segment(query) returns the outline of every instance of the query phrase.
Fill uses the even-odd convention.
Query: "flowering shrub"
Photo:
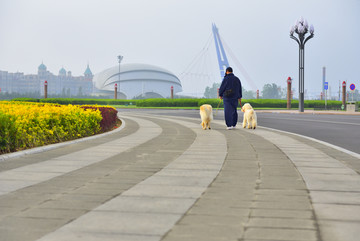
[[[91,110],[96,110],[96,109],[100,111],[102,116],[102,119],[100,123],[101,131],[104,132],[109,130],[115,126],[116,124],[117,119],[117,115],[118,111],[114,108],[109,106],[105,107],[91,106],[82,106],[80,107],[86,110],[93,109]]]
[[[77,106],[70,105],[64,106],[53,104],[34,103],[24,102],[14,102],[2,101],[0,104],[0,153],[4,153],[22,149],[34,147],[78,138],[92,135],[100,132],[101,128],[100,123],[102,119],[101,112],[96,108],[83,109]]]

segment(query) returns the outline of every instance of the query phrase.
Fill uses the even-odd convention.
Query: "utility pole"
[[[119,86],[119,91],[121,94],[120,85],[120,64],[123,58],[123,56],[119,55],[120,56],[116,56],[118,57],[119,67],[119,72],[118,79],[119,85],[118,88]]]

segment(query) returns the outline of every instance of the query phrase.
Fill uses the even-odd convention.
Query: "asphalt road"
[[[332,115],[290,114],[262,113],[258,113],[258,124],[262,126],[299,134],[321,140],[326,142],[360,154],[360,116]]]
[[[314,114],[295,114],[273,113],[257,113],[258,121],[258,125],[261,126],[299,134],[323,141],[343,148],[351,151],[360,154],[360,116]],[[148,109],[122,109],[118,111],[134,111],[139,112],[139,111],[163,115],[180,116],[200,118],[198,110],[161,110],[157,109],[152,110]],[[215,119],[222,120],[224,119],[223,111],[219,110],[217,114],[214,109]],[[239,110],[239,121],[242,122],[242,114]]]

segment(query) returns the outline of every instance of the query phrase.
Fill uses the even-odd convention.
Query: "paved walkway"
[[[182,240],[253,240],[356,241],[360,234],[360,184],[359,155],[351,155],[309,139],[263,128],[252,130],[242,129],[226,130],[222,122],[214,120],[211,131],[202,131],[198,119],[159,116],[126,112],[120,115],[124,122],[121,130],[82,142],[78,142],[43,151],[3,159],[0,163],[0,240],[42,241],[85,240],[165,240],[169,241]]]

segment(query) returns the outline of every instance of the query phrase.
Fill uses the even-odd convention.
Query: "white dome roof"
[[[157,92],[162,92],[162,86],[174,86],[177,92],[181,91],[182,89],[180,80],[171,72],[165,69],[160,67],[147,64],[120,64],[120,84],[119,81],[119,66],[114,66],[94,75],[93,81],[95,86],[98,90],[103,90],[112,91],[115,83],[119,83],[122,87],[121,88],[121,92],[123,92],[129,97],[134,95],[134,89],[141,89],[142,91]]]
[[[141,64],[135,63],[137,64],[126,64],[120,65],[120,82],[123,82],[128,81],[132,79],[137,79],[136,73],[143,72],[156,72],[168,75],[173,77],[172,80],[176,79],[177,84],[181,84],[180,80],[172,73],[169,71],[163,68],[151,65],[145,64]],[[119,70],[119,66],[114,66],[112,67],[107,69],[99,73],[94,76],[93,81],[95,82],[95,86],[100,89],[107,85],[112,83],[117,80],[116,77],[113,81],[109,81],[110,79],[116,75],[118,76]],[[125,73],[129,73],[133,71],[135,75],[128,76],[128,78],[125,78]],[[133,77],[134,78],[129,78],[129,77]],[[122,77],[124,74],[124,78]]]

